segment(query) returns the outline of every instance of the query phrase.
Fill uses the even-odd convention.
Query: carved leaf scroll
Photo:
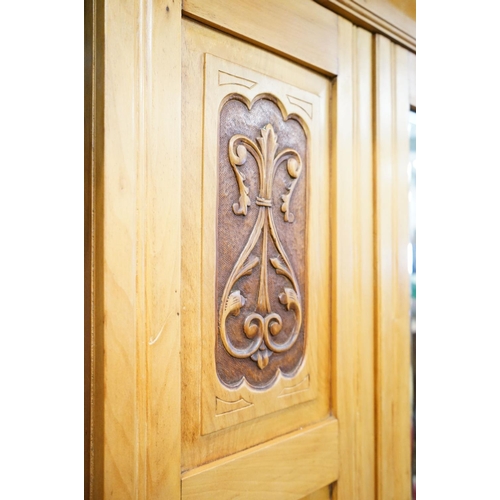
[[[234,134],[229,141],[228,154],[238,188],[239,197],[231,207],[235,215],[246,217],[249,209],[253,205],[257,208],[258,212],[255,222],[243,249],[234,265],[224,288],[219,313],[219,331],[224,348],[232,357],[242,359],[249,358],[254,361],[261,370],[265,370],[272,355],[285,352],[293,347],[299,335],[303,319],[301,291],[293,268],[279,234],[272,210],[276,172],[281,168],[286,170],[289,180],[284,192],[279,197],[283,219],[288,223],[293,223],[295,218],[291,210],[292,196],[303,169],[303,162],[301,156],[295,149],[286,148],[279,151],[278,138],[272,125],[269,123],[260,130],[260,137],[252,138],[242,134]],[[251,275],[258,266],[260,270],[258,296],[254,310],[245,310],[246,298],[238,286],[239,280],[244,276]],[[274,310],[270,298],[268,261],[274,269],[276,274],[286,278],[288,285],[283,286],[278,298],[283,308],[279,310]],[[237,316],[241,314],[246,315],[242,327],[246,343],[242,346],[237,346],[227,328],[227,320],[230,315]],[[247,161],[250,154],[258,167],[254,175],[258,176],[258,193],[252,201],[245,176],[241,168]],[[286,313],[293,315],[293,325],[286,333],[284,341],[279,342],[275,339],[284,329],[283,317]],[[252,253],[260,241],[261,245],[258,258]],[[274,249],[274,256],[268,256],[270,241]]]

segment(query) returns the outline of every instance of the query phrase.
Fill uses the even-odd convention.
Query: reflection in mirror
[[[412,395],[412,413],[411,411],[412,422],[412,499],[416,500],[416,452],[415,448],[416,440],[416,341],[416,113],[410,110],[409,121],[410,145],[410,155],[408,168],[409,184],[409,217],[410,239],[408,250],[408,269],[410,274],[411,292],[410,326],[411,344]]]

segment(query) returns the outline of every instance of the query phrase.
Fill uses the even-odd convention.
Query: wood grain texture
[[[339,73],[334,86],[334,107],[333,148],[336,174],[332,185],[335,239],[333,256],[334,275],[336,279],[336,293],[332,305],[335,321],[335,339],[333,373],[333,408],[341,426],[340,443],[340,468],[339,479],[334,488],[334,499],[375,500],[374,360],[373,309],[374,293],[373,222],[372,77],[372,34],[339,18]]]
[[[250,2],[243,0],[212,0],[208,2],[204,0],[183,0],[183,11],[185,15],[289,58],[331,76],[337,74],[337,16],[309,0],[290,2],[286,0],[254,0]]]
[[[95,215],[102,207],[101,193],[98,188],[102,184],[103,130],[103,46],[104,26],[103,3],[92,0],[86,0],[85,5],[85,137],[84,145],[85,223],[84,247],[85,251],[85,276],[84,307],[85,337],[84,341],[85,395],[84,499],[98,498],[102,495],[103,477],[103,430],[102,319],[103,315],[102,292],[102,275],[94,271],[102,268],[102,222]]]
[[[302,498],[301,500],[331,500],[331,496],[332,486],[330,485],[319,489],[312,493]]]
[[[182,188],[183,195],[182,234],[182,469],[186,471],[267,441],[323,419],[330,414],[330,372],[329,367],[331,327],[329,305],[330,275],[328,201],[329,182],[328,153],[328,123],[329,82],[326,78],[287,60],[188,19],[183,19],[183,126],[182,149],[183,153]],[[311,344],[311,353],[317,352],[317,363],[309,365],[318,373],[314,378],[297,378],[289,387],[278,382],[266,391],[255,391],[243,385],[235,390],[226,388],[217,378],[214,358],[216,334],[215,303],[215,277],[217,193],[218,137],[217,124],[221,101],[232,91],[225,76],[220,86],[218,76],[221,69],[227,74],[236,75],[238,83],[249,81],[248,86],[236,85],[238,92],[248,92],[250,102],[259,92],[275,94],[282,88],[294,87],[299,94],[284,92],[283,99],[287,114],[293,110],[308,123],[313,124],[306,111],[287,100],[287,93],[304,99],[310,93],[314,103],[314,117],[319,133],[311,134],[314,153],[317,157],[315,163],[315,196],[308,219],[309,230],[315,243],[308,252],[309,277],[313,277],[314,288],[306,297],[306,307],[313,312],[309,316],[316,326],[310,329],[310,339],[316,337],[319,341]],[[215,85],[206,88],[200,75],[214,70]],[[258,90],[263,81],[267,85]],[[218,64],[212,67],[211,59]]]
[[[409,276],[407,268],[407,248],[410,236],[408,222],[408,172],[409,150],[408,117],[410,108],[408,86],[408,55],[406,50],[394,44],[384,37],[377,34],[375,44],[375,183],[375,208],[376,330],[376,372],[377,470],[377,498],[385,500],[400,500],[409,499],[411,494],[410,405],[410,387]]]
[[[412,51],[416,51],[416,2],[412,0],[402,2],[397,0],[314,0],[318,3],[336,13],[340,16],[365,29],[374,33],[381,33],[395,42]]]
[[[86,177],[86,187],[91,189],[91,364],[91,429],[89,499],[121,498],[126,499],[180,498],[180,358],[179,354],[180,228],[180,83],[180,36],[181,8],[172,1],[167,13],[164,2],[153,0],[120,2],[108,0],[94,3],[94,21],[99,37],[93,36],[93,52],[97,54],[92,85],[96,95],[92,119],[93,153],[91,175]]]
[[[235,94],[220,109],[217,212],[217,244],[216,274],[218,311],[216,328],[220,330],[216,350],[217,376],[229,387],[239,384],[243,377],[252,387],[264,389],[275,379],[278,371],[288,376],[295,372],[304,356],[305,346],[304,322],[304,301],[306,265],[306,217],[307,211],[306,192],[309,166],[306,134],[299,120],[292,118],[285,120],[278,105],[269,98],[256,99],[250,110]],[[236,316],[231,306],[240,310]]]
[[[295,500],[313,492],[335,481],[338,475],[338,456],[331,451],[337,449],[338,431],[338,422],[334,418],[293,433],[193,470],[182,475],[182,498],[186,500],[224,500],[233,498],[250,499],[255,500],[264,498],[272,500],[284,499]]]
[[[219,58],[211,54],[205,54],[204,124],[203,135],[200,141],[203,145],[203,159],[202,172],[197,177],[203,179],[202,208],[203,219],[201,235],[201,244],[196,242],[196,235],[188,235],[195,240],[188,246],[203,247],[201,316],[206,332],[199,341],[202,355],[202,371],[205,375],[202,381],[202,433],[205,434],[316,398],[318,383],[318,356],[322,358],[319,363],[325,363],[328,353],[318,349],[318,338],[323,337],[327,342],[329,316],[328,305],[328,276],[325,272],[329,265],[327,260],[321,261],[321,256],[326,259],[327,249],[324,238],[327,231],[327,193],[321,181],[323,175],[327,177],[327,143],[322,127],[327,108],[328,85],[324,78],[320,77],[305,88],[322,83],[318,93],[301,89],[276,78],[277,73],[261,73],[236,63],[241,58],[230,60]],[[241,292],[233,278],[229,278],[229,268],[225,274],[226,278],[217,284],[224,285],[224,297],[214,294],[214,271],[217,266],[215,260],[217,244],[223,245],[228,255],[237,238],[224,238],[217,226],[217,219],[227,229],[227,220],[221,220],[224,209],[232,217],[238,218],[234,211],[243,213],[246,207],[249,225],[246,229],[249,245],[255,243],[255,228],[266,221],[265,227],[271,227],[267,243],[279,241],[275,236],[278,227],[282,236],[288,229],[284,217],[292,217],[288,198],[286,205],[276,192],[274,202],[275,208],[271,218],[263,219],[266,210],[252,203],[258,180],[243,166],[244,179],[239,176],[240,168],[236,167],[240,185],[233,194],[234,199],[225,203],[217,199],[218,183],[223,174],[212,169],[211,165],[220,165],[222,158],[227,158],[228,151],[234,151],[234,145],[230,147],[231,137],[222,133],[225,124],[224,113],[228,105],[237,104],[240,112],[250,106],[250,116],[254,110],[259,112],[259,125],[254,127],[254,135],[260,135],[263,129],[268,138],[271,134],[272,122],[281,136],[280,142],[286,141],[286,135],[282,135],[284,123],[300,134],[302,140],[295,141],[294,147],[300,149],[303,160],[304,169],[308,170],[307,165],[316,165],[315,174],[305,172],[301,178],[310,180],[301,186],[304,194],[307,187],[308,192],[301,212],[296,200],[291,206],[293,210],[299,209],[298,225],[302,221],[302,229],[294,234],[300,241],[294,245],[300,250],[304,270],[298,284],[296,278],[292,289],[285,293],[286,301],[294,310],[287,312],[279,300],[279,295],[284,292],[275,289],[272,302],[277,310],[286,313],[287,318],[292,320],[288,327],[304,324],[304,335],[297,338],[305,344],[301,364],[290,371],[290,366],[282,365],[283,371],[277,372],[277,363],[281,362],[279,356],[273,356],[267,366],[262,365],[265,370],[260,368],[250,376],[229,385],[220,370],[221,363],[229,367],[231,363],[218,357],[217,377],[211,376],[214,372],[213,363],[213,352],[220,352],[221,346],[225,355],[229,346],[226,325],[234,322],[226,317],[236,311],[240,317],[249,314],[248,306],[252,306],[251,294],[247,287],[242,288],[245,305],[241,301]],[[231,403],[242,398],[251,404],[244,410],[222,415],[213,413],[214,396]],[[229,121],[234,121],[243,133],[248,129],[241,125],[249,115],[237,113]],[[220,72],[239,76],[237,82],[232,86],[225,80],[221,86]],[[262,52],[261,61],[275,60],[278,70],[283,61],[274,55]],[[286,252],[283,248],[279,261],[273,260],[284,273],[284,256]],[[310,105],[310,109],[297,105],[295,100],[290,101],[289,96],[293,96]],[[253,83],[251,88],[242,88],[240,82],[242,78]],[[267,382],[264,392],[255,387],[256,378],[258,382]],[[254,342],[262,337],[265,329],[260,329],[250,342]],[[260,284],[273,284],[264,274],[260,280]],[[214,300],[219,304],[221,315],[217,315],[213,308]],[[314,289],[309,287],[305,278],[306,271],[309,280],[315,283]],[[253,263],[257,264],[259,257],[255,255],[248,257],[248,262],[253,258]],[[292,188],[287,181],[283,189],[290,193]],[[233,254],[228,264],[233,265],[238,256]],[[245,222],[240,222],[237,229],[245,231]],[[300,269],[299,262],[295,260],[293,266],[296,272]],[[247,359],[251,367],[255,368],[255,360]],[[220,123],[220,132],[214,127],[214,123]],[[267,252],[273,252],[273,246],[267,245]],[[226,381],[225,387],[220,384],[219,377]],[[263,110],[261,105],[267,101],[269,106]],[[301,141],[308,143],[310,147],[300,146]],[[248,337],[240,346],[249,345]],[[293,240],[284,240],[289,248]],[[303,302],[299,297],[304,294],[308,297]],[[192,170],[197,163],[189,160]],[[223,187],[223,192],[235,184]],[[272,195],[263,192],[264,199]],[[310,314],[311,309],[318,310],[316,314]],[[274,343],[268,338],[265,345]],[[256,216],[256,207],[261,218]],[[217,232],[216,240],[211,236]],[[258,296],[265,297],[265,291]],[[188,217],[193,218],[190,210]],[[305,386],[299,386],[306,380]],[[285,206],[285,213],[280,211]],[[217,290],[222,293],[222,286]],[[235,161],[239,155],[232,157]],[[260,267],[261,271],[268,268]],[[297,341],[296,347],[301,348]],[[301,355],[301,349],[296,354]],[[240,203],[233,203],[239,199]],[[299,390],[293,391],[296,386]],[[242,333],[240,329],[240,342]]]
[[[90,400],[92,379],[91,350],[92,331],[91,326],[91,279],[92,275],[91,270],[92,247],[91,246],[92,226],[91,222],[92,218],[92,120],[93,90],[92,86],[93,74],[93,7],[91,1],[85,0],[84,5],[84,142],[84,268],[84,498],[89,499],[90,471],[91,398]]]
[[[137,45],[135,24],[139,22],[139,13],[131,1],[128,9],[123,9],[119,2],[108,1],[105,8],[104,61],[104,144],[101,193],[102,208],[96,215],[102,222],[102,269],[95,269],[102,276],[103,300],[102,354],[103,394],[103,491],[94,498],[109,498],[113,495],[122,498],[133,498],[140,487],[139,469],[141,461],[136,408],[139,403],[136,381],[138,374],[137,331],[137,290],[136,286],[137,266],[136,250],[137,212],[137,158],[140,153],[136,139],[137,107],[127,104],[136,102],[137,76],[136,71]]]
[[[185,498],[303,498],[329,498],[331,482],[336,500],[406,500],[410,494],[410,433],[407,245],[408,241],[406,166],[408,159],[407,110],[416,103],[412,54],[382,36],[374,36],[342,19],[311,1],[228,2],[184,0],[185,14],[237,37],[235,38],[188,19],[181,20],[181,2],[172,0],[108,0],[85,3],[86,41],[85,216],[85,254],[86,499],[181,499],[181,478]],[[204,368],[201,347],[209,336],[199,305],[205,275],[214,283],[214,266],[207,271],[202,237],[212,233],[204,226],[208,185],[203,177],[203,71],[207,52],[313,94],[320,103],[319,134],[314,133],[316,204],[308,226],[317,239],[309,253],[311,290],[335,289],[307,306],[317,317],[318,346],[317,378],[305,377],[276,393],[277,399],[294,398],[294,406],[240,422],[236,416],[230,427],[202,432],[202,404],[208,396],[221,414],[250,411],[255,403],[244,398],[225,400],[204,389],[203,382],[217,373]],[[317,120],[316,106],[301,95],[286,94],[283,100],[306,120]],[[250,91],[257,81],[250,73],[238,76],[239,87]],[[323,75],[335,75],[332,123],[329,105],[331,81]],[[231,74],[222,72],[218,85],[231,86]],[[314,399],[302,400],[299,396],[315,386]],[[330,163],[328,137],[334,146]],[[319,69],[323,76],[302,66]]]
[[[147,460],[144,472],[147,478],[146,499],[151,500],[167,498],[173,500],[180,497],[180,476],[181,416],[180,354],[181,208],[181,99],[181,2],[173,0],[149,0],[143,35],[147,49],[144,62],[147,69],[144,80],[145,138],[146,155],[145,162],[143,199],[144,207],[144,252],[145,332],[147,363],[140,377],[146,377],[147,388],[146,423],[146,440],[145,449]]]

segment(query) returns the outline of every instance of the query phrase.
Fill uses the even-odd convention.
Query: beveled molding
[[[313,0],[321,5],[371,32],[383,34],[393,41],[416,53],[416,13],[410,2],[400,6],[405,8],[398,8],[393,2],[386,0]]]
[[[328,214],[321,214],[324,199],[310,194],[322,192],[321,181],[327,167],[323,125],[327,111],[325,98],[210,54],[205,54],[203,164],[202,324],[207,326],[202,335],[201,433],[206,434],[317,398],[318,387],[318,355],[329,355],[319,352],[318,337],[322,314],[316,310],[328,288],[329,278],[321,275],[321,267],[314,263],[314,247],[320,245],[319,221]],[[252,137],[232,130],[221,139],[221,115],[225,105],[234,101],[251,116],[252,109],[260,107],[259,129],[254,123]],[[249,224],[238,237],[238,226],[227,226],[222,230],[235,232],[233,257],[226,257],[223,246],[218,249],[221,188],[226,197],[224,212],[236,224]],[[245,300],[239,289],[238,280],[253,273],[260,293],[254,292],[252,310],[245,306]],[[292,121],[299,125],[295,132],[303,130],[303,137],[294,142],[282,134],[283,144],[274,129],[279,127],[278,113],[282,122]],[[242,361],[246,363],[236,381],[228,382],[218,371],[217,359],[221,363],[233,363],[237,371]],[[239,316],[239,349],[233,345],[225,326],[228,316]],[[299,227],[303,243],[293,261],[289,257],[289,234]],[[282,372],[280,346],[282,351],[297,349],[294,361]],[[217,286],[218,261],[221,256],[229,260],[223,278]],[[273,186],[274,173],[280,170],[282,185]],[[276,296],[271,301],[268,282],[282,280],[271,288]],[[230,122],[241,119],[240,109]],[[314,176],[308,171],[313,164],[317,168]],[[289,318],[287,334],[285,330],[286,321],[278,315]],[[226,185],[220,188],[222,171]],[[252,160],[253,169],[243,164]],[[310,281],[318,286],[308,288]],[[303,344],[297,348],[298,337]]]
[[[335,13],[327,11],[310,0],[209,0],[182,0],[183,15],[258,46],[315,70],[330,77],[338,74],[338,17]]]

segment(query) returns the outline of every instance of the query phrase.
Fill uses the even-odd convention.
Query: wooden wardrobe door
[[[338,473],[338,423],[331,411],[332,346],[330,238],[330,79],[267,51],[187,19],[183,20],[182,151],[182,331],[182,498],[233,498],[237,491],[240,498],[299,498],[334,482]]]
[[[183,0],[88,0],[86,13],[92,22],[86,36],[89,71],[87,107],[92,126],[86,143],[89,233],[86,243],[89,257],[88,300],[88,486],[89,498],[173,499],[373,499],[377,496],[404,498],[404,483],[392,489],[391,467],[406,468],[404,447],[393,453],[404,440],[404,363],[393,363],[406,348],[402,337],[407,304],[398,300],[398,344],[391,319],[393,298],[404,295],[404,175],[404,113],[407,52],[355,25],[311,0]],[[388,411],[396,400],[402,411]]]

